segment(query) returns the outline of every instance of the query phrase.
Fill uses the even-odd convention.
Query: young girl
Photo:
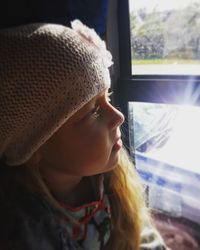
[[[85,26],[80,21],[76,20],[72,23],[72,28],[51,24],[30,24],[0,31],[0,155],[1,159],[0,174],[0,249],[5,250],[107,250],[167,249],[161,237],[152,224],[145,202],[142,185],[128,155],[122,145],[120,127],[124,120],[123,114],[113,107],[109,98],[110,78],[108,69],[112,62],[111,54],[106,50],[105,44],[94,31]]]

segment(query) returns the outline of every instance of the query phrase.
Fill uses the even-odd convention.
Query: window
[[[168,1],[162,0],[129,0],[131,43],[132,67],[132,74],[190,74],[197,75],[199,74],[200,60],[200,33],[198,32],[200,29],[200,4],[199,0],[188,0],[176,1],[172,0]]]
[[[142,0],[126,0],[118,2],[118,11],[120,75],[117,86],[119,104],[126,118],[123,130],[125,144],[133,158],[136,167],[143,181],[147,185],[149,206],[155,210],[157,214],[162,215],[164,219],[163,223],[178,226],[187,231],[192,239],[200,245],[200,201],[199,197],[200,189],[200,156],[199,152],[200,136],[200,52],[199,42],[200,2],[195,0],[170,1]]]
[[[200,189],[200,167],[199,169],[200,157],[199,151],[200,145],[200,135],[199,131],[200,125],[200,107],[173,105],[133,102],[129,102],[129,109],[130,139],[130,146],[131,152],[135,157],[136,167],[146,184],[149,185],[149,200],[150,206],[177,216],[181,216],[186,217],[195,222],[200,222],[200,201],[199,197]]]

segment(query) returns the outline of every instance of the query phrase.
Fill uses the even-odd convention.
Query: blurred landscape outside
[[[164,74],[169,75],[173,74],[182,75],[200,75],[200,0],[183,0],[179,1],[169,0],[129,0],[130,17],[131,45],[132,67],[132,75],[139,75]]]
[[[199,197],[200,189],[200,172],[199,161],[200,157],[199,153],[200,141],[199,127],[200,127],[200,107],[181,105],[134,102],[129,102],[129,127],[130,149],[131,153],[134,158],[136,168],[143,180],[149,189],[149,206],[158,210],[164,211],[174,216],[181,216],[199,224],[200,226],[200,201]]]

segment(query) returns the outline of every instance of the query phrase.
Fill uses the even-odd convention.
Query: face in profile
[[[117,164],[119,156],[119,151],[121,147],[120,132],[120,127],[124,120],[123,114],[113,107],[110,102],[108,90],[107,89],[94,98],[78,111],[39,149],[40,159],[41,157],[40,167],[43,171],[49,169],[69,175],[80,176],[89,176],[109,171],[114,168]]]

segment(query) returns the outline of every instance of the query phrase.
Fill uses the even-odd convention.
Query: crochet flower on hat
[[[73,30],[77,32],[80,36],[88,42],[98,50],[102,56],[102,61],[105,67],[109,67],[113,64],[112,57],[111,53],[106,49],[106,45],[104,41],[98,36],[94,29],[89,28],[85,25],[79,20],[75,19],[77,20],[72,21],[71,24]]]

